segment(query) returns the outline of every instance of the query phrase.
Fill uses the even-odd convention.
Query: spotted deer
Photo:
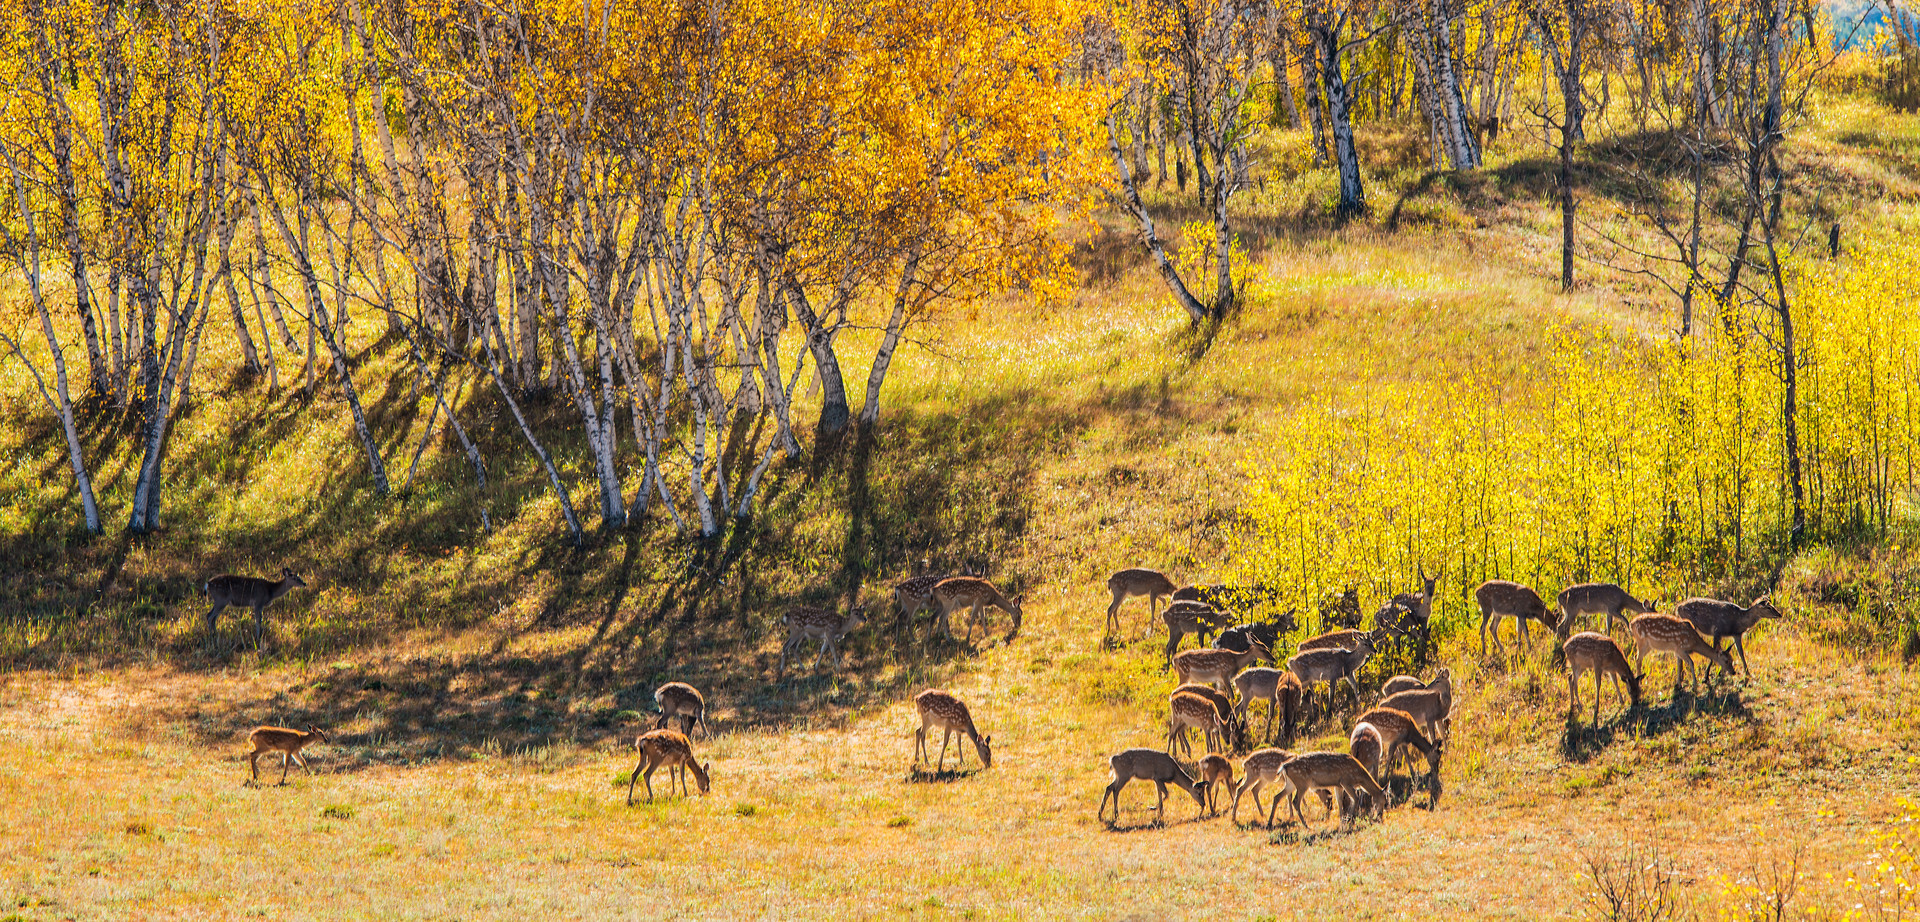
[[[704,720],[705,702],[700,692],[691,685],[681,682],[668,682],[654,691],[654,700],[659,710],[659,715],[654,724],[653,729],[665,728],[669,721],[678,720],[682,725],[681,732],[690,736],[696,727],[706,736],[711,737]]]
[[[1501,643],[1498,635],[1499,619],[1509,617],[1516,618],[1518,643],[1523,647],[1529,645],[1528,632],[1528,621],[1538,621],[1551,631],[1559,631],[1559,623],[1536,592],[1530,588],[1508,580],[1495,579],[1486,581],[1475,590],[1475,597],[1482,616],[1480,625],[1481,653],[1485,656],[1489,623],[1491,622],[1493,638],[1497,645]]]
[[[1262,737],[1263,741],[1271,738],[1275,717],[1279,716],[1284,738],[1290,740],[1294,737],[1304,690],[1297,675],[1289,671],[1275,668],[1257,667],[1244,670],[1234,677],[1233,684],[1240,701],[1234,712],[1244,726],[1246,712],[1253,700],[1266,700],[1270,706]]]
[[[1744,608],[1735,603],[1702,598],[1690,599],[1676,607],[1674,614],[1688,621],[1718,649],[1723,638],[1732,638],[1734,650],[1739,653],[1743,672],[1752,677],[1744,653],[1743,636],[1763,619],[1780,619],[1782,614],[1771,602],[1769,597],[1763,596]]]
[[[1169,726],[1167,752],[1172,753],[1177,746],[1182,753],[1190,756],[1191,750],[1185,733],[1189,729],[1201,730],[1209,753],[1219,749],[1218,741],[1227,735],[1228,731],[1219,709],[1211,699],[1194,692],[1175,692],[1169,698]]]
[[[1204,696],[1214,704],[1222,725],[1227,730],[1229,737],[1225,742],[1231,747],[1240,747],[1244,742],[1244,726],[1238,716],[1231,698],[1213,685],[1202,683],[1179,684],[1170,695],[1188,692]]]
[[[1118,824],[1120,805],[1119,794],[1129,782],[1136,779],[1154,783],[1157,789],[1156,822],[1164,822],[1164,806],[1168,785],[1172,785],[1190,794],[1203,811],[1206,807],[1205,782],[1196,780],[1167,752],[1135,747],[1110,756],[1111,781],[1105,790],[1098,815],[1104,823],[1106,802],[1111,799],[1114,805],[1114,819],[1109,825]]]
[[[1171,596],[1178,588],[1165,574],[1158,571],[1144,568],[1129,568],[1114,573],[1106,583],[1112,597],[1107,613],[1107,636],[1111,637],[1121,633],[1118,612],[1123,601],[1130,597],[1145,596],[1149,597],[1149,619],[1158,615],[1157,605],[1161,598]]]
[[[941,575],[924,575],[906,579],[894,585],[894,604],[899,616],[910,628],[914,617],[923,611],[938,615],[939,611],[932,589],[947,576]]]
[[[673,789],[673,782],[677,781],[682,797],[690,795],[686,786],[686,773],[690,772],[695,777],[700,795],[708,795],[710,785],[710,763],[702,765],[694,759],[689,739],[679,731],[668,729],[656,729],[641,735],[634,743],[641,753],[641,758],[630,778],[627,805],[632,806],[635,783],[644,781],[649,803],[655,798],[650,784],[652,774],[662,766],[670,770],[669,794]]]
[[[1376,648],[1385,641],[1391,632],[1383,628],[1377,628],[1371,631],[1356,629],[1345,629],[1327,632],[1303,640],[1297,648],[1297,652],[1327,649],[1354,649],[1363,637]]]
[[[1292,792],[1290,807],[1304,830],[1311,829],[1299,807],[1308,792],[1339,791],[1344,804],[1358,804],[1358,795],[1364,794],[1368,797],[1373,815],[1377,818],[1382,814],[1385,804],[1385,792],[1371,774],[1350,754],[1333,752],[1312,752],[1299,755],[1283,764],[1281,769]],[[1342,826],[1349,820],[1348,811],[1342,810]]]
[[[1601,615],[1600,631],[1608,630],[1617,621],[1624,625],[1630,621],[1628,616],[1654,612],[1657,606],[1643,603],[1618,585],[1609,583],[1583,583],[1566,588],[1557,597],[1556,606],[1563,636],[1579,623],[1579,619],[1592,615]]]
[[[984,612],[986,605],[996,607],[1011,615],[1013,623],[1007,635],[1009,641],[1017,634],[1022,622],[1022,595],[1009,600],[989,581],[977,577],[963,576],[948,578],[939,582],[933,590],[936,603],[939,607],[939,628],[947,637],[951,638],[950,617],[953,612],[964,608],[970,609],[966,639],[970,643],[975,625],[980,626],[984,633],[988,627]]]
[[[1297,676],[1309,699],[1316,684],[1326,682],[1328,689],[1328,707],[1331,711],[1338,681],[1345,680],[1353,693],[1354,704],[1358,708],[1358,691],[1355,676],[1372,654],[1374,648],[1370,638],[1362,633],[1353,649],[1331,648],[1308,649],[1287,660],[1287,668]]]
[[[1377,769],[1368,769],[1379,781],[1400,761],[1405,748],[1412,748],[1427,758],[1429,767],[1428,778],[1437,778],[1444,745],[1432,740],[1421,730],[1420,722],[1410,714],[1395,708],[1377,707],[1361,715],[1357,722],[1375,727],[1381,738],[1383,759]]]
[[[225,574],[214,577],[206,582],[203,588],[213,604],[205,616],[209,644],[214,638],[219,614],[230,605],[244,606],[252,609],[255,630],[254,637],[256,650],[261,646],[264,631],[263,622],[263,610],[270,604],[294,588],[303,588],[309,585],[290,568],[283,568],[280,579],[276,581],[253,577]]]
[[[1649,652],[1670,653],[1676,658],[1675,685],[1670,700],[1678,693],[1683,674],[1692,680],[1697,694],[1699,678],[1692,665],[1692,656],[1697,654],[1720,666],[1727,674],[1732,675],[1730,655],[1708,643],[1687,620],[1674,615],[1652,613],[1636,617],[1629,624],[1629,633],[1634,639],[1637,651],[1634,672],[1644,675],[1644,659]]]
[[[1440,667],[1432,681],[1423,681],[1414,676],[1404,675],[1395,676],[1383,684],[1381,694],[1383,699],[1403,691],[1413,691],[1431,689],[1443,690],[1446,694],[1448,707],[1451,707],[1450,668]]]
[[[789,634],[782,648],[778,674],[783,675],[790,654],[815,638],[820,642],[819,653],[813,668],[817,670],[830,651],[834,654],[836,670],[842,663],[843,657],[838,645],[843,638],[864,624],[864,616],[856,609],[844,614],[810,606],[799,605],[791,607],[783,616],[782,621]]]
[[[1218,804],[1237,789],[1232,763],[1222,755],[1209,754],[1200,761],[1197,767],[1200,782],[1205,784],[1205,805],[1209,815],[1217,815],[1219,811]]]
[[[1207,648],[1181,651],[1172,658],[1172,664],[1181,683],[1204,683],[1216,685],[1224,691],[1230,689],[1232,677],[1256,660],[1263,659],[1270,663],[1274,661],[1271,651],[1266,646],[1254,641],[1246,652],[1238,653],[1228,650]]]
[[[282,756],[282,776],[277,784],[285,785],[289,761],[299,764],[311,775],[311,768],[300,756],[301,750],[316,741],[329,742],[327,735],[311,723],[306,731],[272,726],[257,727],[248,735],[252,749],[250,755],[251,783],[258,783],[258,756],[270,752],[279,752]]]
[[[1231,819],[1238,826],[1237,809],[1241,796],[1250,792],[1256,812],[1260,812],[1259,795],[1268,784],[1277,786],[1271,804],[1267,811],[1267,828],[1272,828],[1279,804],[1283,797],[1291,795],[1292,790],[1286,786],[1285,776],[1282,770],[1283,765],[1294,757],[1292,753],[1279,748],[1265,748],[1249,754],[1242,762],[1243,777],[1235,789]],[[1332,809],[1331,795],[1325,790],[1318,792],[1319,798],[1330,814]]]
[[[1427,737],[1434,740],[1445,740],[1450,734],[1451,712],[1452,705],[1450,688],[1437,685],[1434,687],[1398,692],[1383,699],[1377,707],[1396,709],[1414,717]]]
[[[1207,603],[1188,600],[1173,601],[1161,615],[1168,632],[1165,655],[1169,663],[1183,636],[1190,634],[1197,635],[1199,642],[1204,645],[1212,634],[1230,625],[1232,620],[1229,616],[1217,611]]]
[[[1563,646],[1568,672],[1570,706],[1569,719],[1577,719],[1579,702],[1578,681],[1583,673],[1592,672],[1595,680],[1594,725],[1598,727],[1603,677],[1611,677],[1617,696],[1627,699],[1629,708],[1638,706],[1641,698],[1641,677],[1631,668],[1617,643],[1608,635],[1595,632],[1584,632],[1571,636]],[[1627,693],[1621,695],[1621,683],[1624,678]]]
[[[944,771],[944,756],[952,736],[957,734],[964,738],[958,750],[960,764],[964,765],[964,740],[971,740],[979,755],[983,768],[991,768],[991,736],[982,737],[978,732],[966,704],[954,695],[941,690],[930,689],[920,693],[914,700],[922,724],[916,732],[916,766],[923,764],[926,758],[927,734],[930,729],[938,728],[943,731],[942,749],[936,769],[936,773]]]

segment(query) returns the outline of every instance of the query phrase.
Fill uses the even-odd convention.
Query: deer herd
[[[1168,632],[1163,656],[1177,683],[1168,698],[1165,748],[1130,748],[1114,754],[1097,815],[1102,822],[1119,823],[1121,791],[1134,780],[1151,782],[1156,789],[1155,822],[1162,822],[1169,785],[1189,794],[1205,816],[1229,809],[1236,826],[1243,795],[1272,828],[1284,797],[1290,818],[1310,829],[1302,803],[1310,793],[1345,826],[1363,812],[1378,818],[1396,797],[1391,773],[1405,764],[1405,799],[1424,786],[1430,810],[1442,797],[1441,771],[1455,714],[1452,670],[1440,666],[1430,679],[1398,674],[1383,681],[1371,707],[1363,708],[1362,670],[1384,644],[1398,638],[1418,638],[1424,652],[1437,579],[1421,572],[1421,589],[1392,596],[1376,614],[1373,629],[1360,628],[1357,592],[1351,590],[1322,610],[1327,622],[1347,625],[1300,640],[1283,664],[1274,651],[1296,628],[1292,611],[1272,622],[1237,622],[1233,609],[1276,596],[1264,587],[1178,586],[1161,571],[1130,567],[1108,578],[1107,637],[1122,633],[1122,603],[1141,596]],[[1598,726],[1605,681],[1630,711],[1640,705],[1646,655],[1670,654],[1676,659],[1674,696],[1688,680],[1697,688],[1696,654],[1732,676],[1734,653],[1750,676],[1742,637],[1761,620],[1782,616],[1765,596],[1746,607],[1723,601],[1693,598],[1665,614],[1614,584],[1588,583],[1565,588],[1550,607],[1536,591],[1516,582],[1494,578],[1475,589],[1482,656],[1492,644],[1504,655],[1500,621],[1513,617],[1517,644],[1528,647],[1530,621],[1551,633],[1565,657],[1571,722],[1579,720],[1581,679],[1593,675],[1592,722]],[[662,767],[684,797],[690,774],[702,795],[710,791],[710,765],[694,758],[692,736],[706,731],[706,699],[693,685],[671,681],[654,691],[658,719],[634,741],[641,759],[628,779],[628,805],[641,783],[653,800],[652,776]],[[894,585],[892,602],[904,619],[930,612],[934,631],[952,637],[952,616],[965,611],[968,638],[987,625],[988,607],[1011,615],[1010,641],[1023,621],[1023,597],[1009,598],[985,578],[962,576],[917,576]],[[927,689],[913,699],[920,723],[914,734],[914,765],[942,774],[956,735],[956,770],[965,765],[970,743],[983,770],[993,765],[992,737],[981,733],[966,702],[945,690]],[[867,622],[861,613],[794,605],[781,618],[786,631],[777,669],[783,676],[790,656],[817,642],[816,669],[830,654],[839,666],[842,640]],[[227,575],[205,583],[215,607],[206,615],[210,634],[220,611],[231,604],[252,608],[258,644],[262,609],[304,581],[288,568],[277,581]],[[257,782],[259,755],[281,753],[283,785],[290,762],[307,767],[299,752],[326,733],[262,726],[250,734],[252,782]],[[1288,751],[1303,729],[1335,714],[1343,685],[1354,716],[1345,751]],[[1635,649],[1634,662],[1607,630],[1622,623]],[[1257,735],[1249,732],[1254,702],[1265,702],[1265,720]],[[1195,762],[1189,731],[1198,731],[1204,751]],[[930,754],[930,731],[942,733],[939,755]],[[1178,649],[1189,634],[1206,646]],[[1573,633],[1588,618],[1600,629]],[[1228,755],[1243,752],[1238,776]]]

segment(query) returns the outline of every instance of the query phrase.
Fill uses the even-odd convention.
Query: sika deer
[[[925,763],[927,730],[938,727],[943,730],[943,744],[935,773],[944,772],[944,756],[951,737],[956,734],[973,742],[984,768],[991,768],[991,736],[983,737],[978,733],[967,707],[960,699],[945,691],[928,689],[914,698],[922,724],[916,733],[917,747],[915,766]],[[960,764],[964,765],[964,742],[958,749]]]
[[[1450,712],[1452,705],[1451,695],[1450,668],[1440,667],[1437,671],[1435,678],[1429,682],[1424,682],[1413,676],[1403,675],[1393,677],[1383,684],[1381,694],[1383,700],[1405,691],[1435,690],[1442,694],[1442,713]]]
[[[1119,794],[1131,780],[1151,781],[1155,784],[1159,798],[1155,810],[1157,817],[1156,822],[1164,822],[1164,805],[1168,784],[1173,785],[1188,792],[1202,809],[1206,808],[1205,781],[1195,781],[1169,753],[1143,748],[1123,750],[1109,758],[1112,780],[1105,790],[1098,814],[1101,820],[1105,820],[1105,807],[1108,799],[1112,799],[1115,809],[1113,824],[1117,824],[1119,817]]]
[[[688,795],[684,773],[690,771],[695,777],[700,794],[704,796],[709,793],[711,763],[702,765],[695,761],[688,738],[677,730],[659,729],[647,732],[638,738],[635,745],[643,754],[631,777],[627,805],[632,806],[635,783],[644,780],[650,803],[654,797],[651,787],[651,775],[662,766],[670,770],[670,794],[673,781],[677,781],[683,797]]]
[[[1595,680],[1594,725],[1598,727],[1603,677],[1611,677],[1618,696],[1620,693],[1621,678],[1625,678],[1629,708],[1638,706],[1641,698],[1641,676],[1635,674],[1617,643],[1608,635],[1595,632],[1584,632],[1568,638],[1563,647],[1568,669],[1570,705],[1569,718],[1577,722],[1578,700],[1578,681],[1582,673],[1592,671]]]
[[[1692,679],[1697,694],[1699,678],[1692,665],[1692,655],[1698,654],[1717,664],[1731,676],[1731,655],[1707,642],[1688,620],[1672,615],[1651,613],[1636,617],[1629,624],[1629,632],[1634,639],[1637,650],[1634,672],[1644,675],[1644,658],[1650,652],[1672,653],[1676,660],[1676,681],[1670,700],[1677,695],[1683,673]]]
[[[1285,740],[1291,740],[1294,736],[1304,689],[1298,677],[1290,671],[1262,667],[1246,669],[1234,677],[1233,684],[1240,699],[1235,712],[1244,727],[1246,710],[1253,700],[1261,699],[1269,701],[1269,713],[1262,737],[1263,742],[1271,738],[1275,715],[1280,715]]]
[[[1655,606],[1643,603],[1617,585],[1609,583],[1586,583],[1568,587],[1559,594],[1556,605],[1561,623],[1560,631],[1568,633],[1577,623],[1577,619],[1587,615],[1605,615],[1599,629],[1604,632],[1616,621],[1626,625],[1629,621],[1627,614],[1639,615],[1655,611]]]
[[[1186,736],[1187,729],[1198,729],[1203,732],[1208,752],[1218,749],[1217,740],[1228,732],[1219,709],[1211,699],[1194,692],[1175,692],[1169,698],[1169,727],[1167,752],[1172,754],[1177,744],[1183,754],[1190,755],[1191,751]]]
[[[1783,615],[1770,601],[1769,597],[1763,596],[1745,608],[1730,602],[1700,598],[1690,599],[1676,607],[1675,614],[1689,622],[1719,650],[1721,638],[1732,638],[1734,649],[1739,652],[1743,671],[1751,678],[1751,673],[1744,655],[1743,635],[1764,618],[1780,619]]]
[[[1264,659],[1270,663],[1275,662],[1271,652],[1265,645],[1255,642],[1244,653],[1215,649],[1198,649],[1182,651],[1172,658],[1172,664],[1182,684],[1203,682],[1216,685],[1224,691],[1230,688],[1231,678],[1257,659]]]
[[[1345,629],[1328,632],[1305,639],[1298,645],[1297,652],[1324,649],[1354,649],[1363,638],[1376,647],[1384,642],[1391,632],[1385,629],[1378,628],[1372,631],[1356,629]]]
[[[1339,791],[1345,804],[1356,804],[1362,792],[1370,798],[1372,814],[1377,818],[1382,814],[1385,804],[1385,792],[1371,774],[1349,753],[1314,752],[1299,755],[1284,764],[1281,769],[1292,792],[1291,809],[1304,830],[1311,830],[1299,807],[1302,800],[1309,791]],[[1347,825],[1347,811],[1343,810],[1342,824]]]
[[[1012,615],[1013,623],[1006,640],[1011,641],[1021,627],[1023,595],[1009,600],[988,581],[980,578],[963,576],[945,579],[938,583],[933,590],[935,600],[940,609],[939,629],[951,639],[950,614],[962,608],[970,608],[968,633],[965,640],[969,643],[976,623],[985,633],[987,626],[984,610],[989,604]]]
[[[1369,769],[1376,779],[1382,779],[1399,761],[1403,753],[1403,747],[1410,747],[1417,750],[1428,759],[1430,778],[1437,777],[1444,745],[1433,741],[1422,731],[1416,718],[1407,712],[1388,707],[1377,707],[1360,716],[1358,723],[1373,726],[1379,732],[1384,760],[1379,765],[1379,770]]]
[[[904,580],[894,585],[894,602],[899,615],[911,629],[913,617],[923,611],[931,612],[938,616],[939,609],[933,595],[933,588],[947,576],[943,575],[921,575]]]
[[[1160,598],[1173,594],[1176,590],[1174,583],[1159,571],[1142,568],[1128,568],[1115,573],[1107,580],[1107,586],[1113,598],[1107,611],[1107,636],[1112,637],[1119,633],[1118,611],[1124,599],[1137,596],[1149,596],[1150,618],[1157,616],[1157,605]]]
[[[1218,801],[1225,798],[1226,794],[1235,792],[1237,787],[1233,774],[1233,767],[1230,761],[1221,755],[1209,754],[1201,760],[1197,767],[1200,782],[1206,785],[1206,809],[1210,815],[1218,815]]]
[[[711,735],[704,721],[705,701],[699,691],[690,685],[682,682],[668,682],[654,691],[654,699],[660,713],[652,729],[664,728],[670,720],[678,719],[682,725],[682,733],[690,735],[697,725],[710,740]]]
[[[1492,622],[1494,641],[1499,644],[1498,629],[1499,619],[1508,616],[1516,618],[1518,642],[1524,647],[1528,645],[1527,625],[1530,620],[1537,620],[1557,634],[1561,627],[1536,592],[1530,588],[1507,580],[1488,580],[1476,589],[1475,596],[1482,615],[1480,627],[1482,655],[1486,654],[1486,641],[1489,622]]]
[[[1189,692],[1208,698],[1214,704],[1221,723],[1229,732],[1230,738],[1227,742],[1228,746],[1239,747],[1244,743],[1244,726],[1237,717],[1232,699],[1213,685],[1202,683],[1191,683],[1177,686],[1172,695]]]
[[[1431,739],[1444,741],[1450,734],[1451,698],[1450,688],[1442,686],[1436,681],[1435,686],[1425,689],[1399,692],[1385,698],[1380,702],[1379,707],[1400,710],[1414,717],[1420,724],[1424,733]]]
[[[1267,812],[1267,827],[1271,830],[1280,800],[1293,792],[1286,782],[1282,767],[1295,756],[1291,753],[1279,748],[1266,748],[1250,753],[1242,763],[1243,778],[1235,789],[1231,820],[1238,826],[1237,809],[1241,795],[1251,793],[1256,813],[1261,809],[1258,800],[1261,791],[1270,783],[1278,786]],[[1330,815],[1333,808],[1331,795],[1324,790],[1317,793]]]
[[[306,582],[289,568],[283,568],[280,581],[273,581],[260,578],[226,574],[217,576],[207,581],[203,588],[214,604],[206,615],[207,631],[210,645],[215,635],[218,614],[230,605],[246,606],[252,609],[255,627],[255,645],[258,650],[263,642],[263,609],[293,588],[307,586]]]
[[[851,610],[845,615],[812,606],[793,606],[781,619],[788,631],[788,637],[783,645],[778,672],[782,676],[790,654],[804,644],[814,639],[820,640],[819,654],[813,668],[817,669],[829,651],[833,652],[837,669],[843,663],[839,643],[844,637],[864,624],[864,616],[857,610]]]
[[[1316,683],[1325,681],[1328,685],[1328,706],[1330,711],[1336,692],[1335,687],[1337,682],[1344,679],[1352,690],[1356,709],[1358,705],[1358,691],[1355,676],[1372,654],[1374,649],[1370,638],[1362,634],[1353,649],[1327,648],[1305,650],[1287,661],[1287,668],[1299,678],[1309,698]]]
[[[278,783],[284,786],[289,762],[296,762],[311,774],[310,766],[300,757],[301,750],[315,741],[328,742],[327,734],[310,724],[306,731],[270,726],[262,726],[255,729],[248,735],[252,749],[250,755],[251,783],[258,783],[258,755],[268,752],[278,752],[282,754],[282,776]]]
[[[1196,634],[1201,644],[1206,644],[1210,635],[1231,623],[1231,619],[1205,603],[1191,600],[1180,600],[1172,603],[1161,615],[1169,633],[1165,653],[1169,663],[1181,639],[1188,633]]]

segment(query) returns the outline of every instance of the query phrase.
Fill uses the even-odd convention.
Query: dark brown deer
[[[262,641],[264,608],[293,588],[307,587],[307,583],[289,568],[283,568],[281,578],[277,582],[261,578],[225,574],[214,577],[204,584],[204,589],[214,604],[206,615],[207,631],[210,644],[215,636],[218,615],[231,604],[252,608],[255,627],[255,647],[260,648]]]

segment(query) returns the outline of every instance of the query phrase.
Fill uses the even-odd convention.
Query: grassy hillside
[[[1308,916],[1590,918],[1602,890],[1637,873],[1697,916],[1746,918],[1798,862],[1789,916],[1873,904],[1874,870],[1920,785],[1920,685],[1881,626],[1914,613],[1912,529],[1773,559],[1727,591],[1777,591],[1789,613],[1746,643],[1754,676],[1670,699],[1671,662],[1651,659],[1647,706],[1625,715],[1610,697],[1599,729],[1567,723],[1565,682],[1544,644],[1512,662],[1480,657],[1458,575],[1444,579],[1440,651],[1462,692],[1438,807],[1406,806],[1344,834],[1236,826],[1172,795],[1165,828],[1150,827],[1151,787],[1129,786],[1118,831],[1094,821],[1111,751],[1163,743],[1167,676],[1137,600],[1118,650],[1101,642],[1108,572],[1151,564],[1198,583],[1229,572],[1249,474],[1301,401],[1330,389],[1449,379],[1471,369],[1542,388],[1543,329],[1566,326],[1655,340],[1673,321],[1649,291],[1588,265],[1582,290],[1558,293],[1548,169],[1518,145],[1480,174],[1457,182],[1382,170],[1373,220],[1335,230],[1323,215],[1325,175],[1275,176],[1247,205],[1252,274],[1246,307],[1216,331],[1190,331],[1116,221],[1088,232],[1075,254],[1086,283],[1063,303],[1010,295],[945,319],[897,366],[881,430],[869,441],[777,468],[755,521],[714,545],[679,538],[661,518],[570,548],[540,477],[486,391],[462,396],[496,486],[479,497],[456,449],[433,437],[410,496],[382,502],[367,489],[341,404],[232,379],[233,355],[202,355],[204,394],[176,435],[164,534],[144,540],[76,535],[57,434],[44,427],[18,363],[0,363],[0,659],[1,918],[327,917],[331,918],[1054,917]],[[1022,631],[966,646],[884,618],[852,638],[844,671],[777,670],[779,613],[793,601],[881,606],[918,558],[981,569],[1027,601]],[[1791,150],[1854,228],[1904,220],[1920,179],[1920,125],[1847,103]],[[712,795],[626,808],[623,795],[653,686],[672,678],[696,683],[713,701]],[[937,778],[910,774],[913,693],[934,684],[963,695],[994,742],[994,767]],[[270,608],[274,641],[263,655],[242,649],[231,616],[215,652],[198,626],[206,575],[297,567],[311,585]],[[390,372],[405,362],[365,319],[350,331],[389,459],[411,458],[427,406]],[[313,721],[334,734],[287,787],[242,787],[248,728]],[[97,418],[87,433],[110,518],[125,508],[135,454],[113,421]],[[1344,748],[1345,725],[1321,724],[1295,748]],[[554,447],[570,475],[589,462],[553,425]],[[480,532],[476,504],[485,499],[496,529]]]

